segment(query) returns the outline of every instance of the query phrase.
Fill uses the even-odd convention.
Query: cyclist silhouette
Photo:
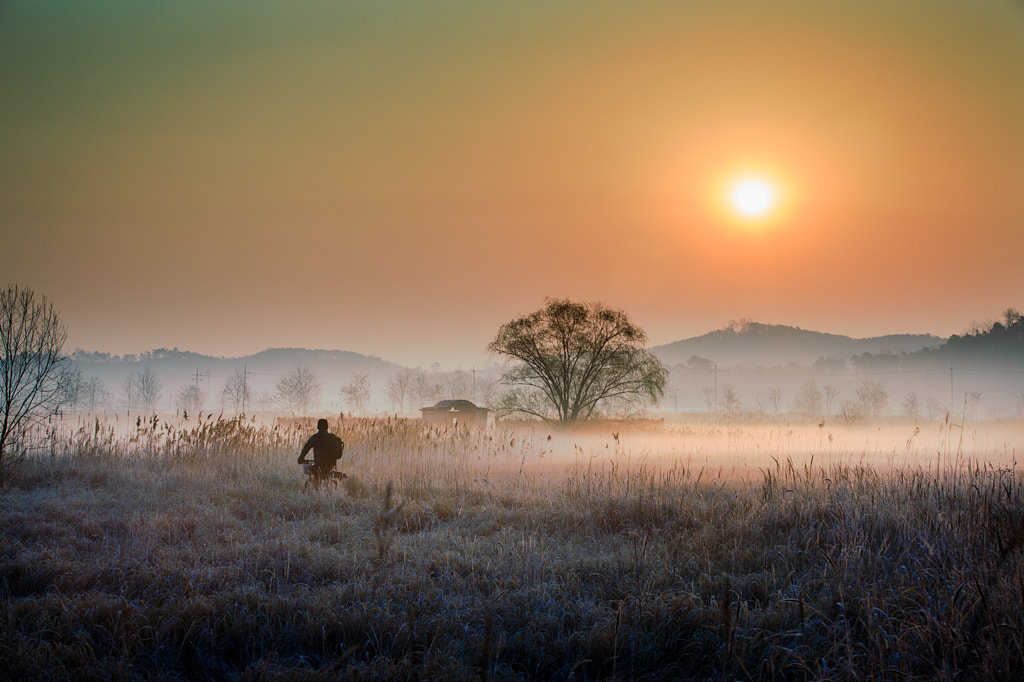
[[[298,458],[298,463],[304,465],[304,471],[315,486],[331,478],[334,468],[343,455],[345,444],[338,436],[329,432],[329,425],[327,419],[319,419],[317,423],[318,431],[309,438],[304,445]],[[306,457],[311,449],[313,453],[313,462],[309,462]]]

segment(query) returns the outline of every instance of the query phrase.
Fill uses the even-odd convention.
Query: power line
[[[684,370],[679,373],[683,376],[722,374],[757,376],[781,376],[804,377],[833,376],[851,377],[872,376],[895,376],[921,374],[931,374],[945,372],[952,369],[958,372],[973,373],[1017,374],[1024,375],[1024,369],[989,369],[965,367],[910,369],[902,369],[879,371],[861,371],[839,372],[817,371],[811,369],[799,371],[780,371],[755,368],[719,368],[716,362],[712,369],[707,369],[688,371]]]

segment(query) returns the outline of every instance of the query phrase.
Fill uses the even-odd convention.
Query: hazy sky
[[[740,317],[862,337],[895,332],[950,334],[1024,302],[1024,7],[1020,0],[681,0],[616,2],[247,0],[0,0],[0,279],[31,287],[53,299],[70,327],[69,347],[123,354],[167,346],[229,357],[280,346],[352,350],[407,364],[479,365],[500,323],[542,307],[546,295],[600,301],[627,311],[656,345],[707,332]],[[762,217],[745,220],[726,200],[732,182],[757,175],[774,191],[775,202]]]

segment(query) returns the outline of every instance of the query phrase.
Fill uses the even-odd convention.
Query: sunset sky
[[[0,282],[28,286],[52,299],[69,325],[69,347],[123,354],[170,346],[224,357],[284,346],[350,350],[409,365],[479,366],[499,324],[542,307],[546,296],[599,300],[626,311],[656,345],[705,333],[741,317],[858,337],[903,332],[948,335],[1024,302],[1024,3],[1020,0],[682,0],[613,2],[246,0],[0,0]],[[748,216],[730,201],[738,183],[752,178],[771,194],[763,213]]]

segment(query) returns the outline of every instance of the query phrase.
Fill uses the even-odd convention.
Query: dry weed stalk
[[[397,532],[397,518],[405,505],[404,501],[397,506],[393,505],[393,484],[388,481],[382,500],[381,507],[374,517],[373,528],[377,546],[376,560],[379,564],[384,562],[388,555],[395,536]]]

